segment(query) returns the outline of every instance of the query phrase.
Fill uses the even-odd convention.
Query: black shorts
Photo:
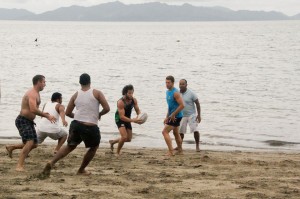
[[[15,124],[18,130],[24,144],[28,141],[33,140],[36,145],[37,143],[37,134],[34,125],[36,124],[33,121],[28,119],[23,116],[19,115],[16,119],[15,122]]]
[[[126,122],[119,120],[120,121],[116,122],[116,124],[118,128],[118,129],[122,127],[125,127],[127,129],[132,130],[132,127],[130,122]]]
[[[171,126],[176,127],[180,126],[180,122],[182,118],[175,118],[175,121],[174,122],[170,120],[166,123],[167,125]]]
[[[69,132],[68,140],[67,141],[69,146],[75,146],[79,145],[82,141],[85,143],[85,147],[87,148],[99,146],[101,138],[100,131],[99,127],[97,125],[91,126],[83,124],[75,120],[73,120],[70,125]]]

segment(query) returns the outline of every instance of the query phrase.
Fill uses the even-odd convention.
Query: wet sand
[[[40,175],[47,161],[51,159],[54,145],[42,145],[32,151],[26,161],[26,172],[22,173],[15,171],[19,150],[14,151],[12,159],[8,157],[4,142],[0,146],[0,171],[1,175],[0,198],[120,198],[124,199],[139,198],[203,198],[207,199],[214,198],[272,198],[276,199],[289,198],[300,198],[300,153],[273,152],[207,151],[196,152],[192,150],[185,150],[183,155],[179,155],[169,158],[165,157],[166,149],[142,148],[131,148],[125,145],[121,157],[116,157],[110,152],[109,145],[102,144],[93,160],[87,168],[93,174],[89,176],[78,176],[76,173],[86,149],[80,146],[66,157],[58,162],[49,177]]]

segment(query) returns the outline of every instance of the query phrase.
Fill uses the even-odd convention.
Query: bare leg
[[[198,131],[195,131],[194,134],[194,136],[196,144],[196,151],[199,152],[200,152],[199,141],[200,143],[200,135]]]
[[[184,134],[182,133],[180,133],[180,136],[183,142],[184,136]]]
[[[98,144],[98,146],[89,148],[89,149],[86,153],[84,157],[81,165],[77,173],[79,175],[90,175],[91,173],[89,171],[85,170],[86,166],[88,166],[88,165],[95,155],[97,150],[99,146]]]
[[[169,151],[167,155],[169,156],[173,156],[174,155],[173,152],[172,142],[171,138],[169,134],[170,131],[173,130],[174,127],[167,125],[166,124],[162,132],[163,135]]]
[[[28,155],[29,153],[32,149],[37,147],[37,146],[34,142],[34,140],[30,140],[26,142],[20,153],[19,158],[16,169],[16,171],[24,171],[24,165],[25,159]]]
[[[68,155],[71,151],[72,151],[78,146],[72,146],[66,145],[68,146],[64,146],[60,148],[60,149],[55,155],[51,161],[47,163],[43,171],[43,174],[49,176],[51,171],[51,170],[56,162]]]
[[[119,138],[115,140],[109,140],[110,146],[111,151],[113,152],[114,148],[114,144],[118,143],[119,142]]]
[[[177,150],[178,150],[177,154],[182,154],[182,141],[181,137],[179,133],[179,127],[175,127],[173,130],[173,135],[174,135],[177,146]]]
[[[184,136],[183,132],[182,134],[181,132],[180,135],[182,141],[183,143]],[[178,150],[178,147],[175,147],[174,150]],[[181,143],[181,145],[182,145],[182,144]]]
[[[125,142],[127,141],[128,137],[127,131],[125,127],[121,127],[120,129],[119,127],[119,133],[120,131],[121,138],[119,138],[118,146],[117,151],[117,156],[121,155],[120,154],[120,152]]]
[[[61,147],[65,142],[67,138],[67,135],[64,136],[58,139],[58,143],[54,151],[54,154],[56,154],[59,150]]]
[[[8,155],[11,159],[12,157],[13,150],[18,149],[22,149],[24,146],[23,142],[22,144],[10,145],[8,146],[7,144],[6,149],[8,153]]]

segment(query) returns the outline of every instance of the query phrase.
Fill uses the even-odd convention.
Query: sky
[[[269,11],[278,11],[290,16],[295,15],[300,13],[300,0],[118,0],[125,4],[136,4],[153,2],[157,2],[166,3],[172,5],[181,5],[187,3],[197,6],[203,6],[207,7],[216,6],[221,6],[229,8],[233,10],[246,10]],[[12,8],[25,9],[32,12],[37,13],[41,13],[47,11],[54,10],[60,7],[67,7],[73,5],[87,6],[91,6],[114,1],[116,0],[0,0],[0,8]]]

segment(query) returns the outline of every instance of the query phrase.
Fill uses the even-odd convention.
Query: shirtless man
[[[23,144],[10,145],[6,146],[6,149],[10,158],[12,158],[12,154],[13,150],[18,149],[22,149],[20,153],[19,158],[16,169],[16,171],[24,171],[24,165],[25,159],[28,155],[31,150],[37,147],[37,136],[36,131],[34,125],[35,125],[34,120],[36,115],[47,118],[50,122],[54,123],[57,119],[48,113],[45,113],[38,109],[41,102],[39,92],[43,90],[46,85],[45,82],[45,77],[42,75],[35,75],[32,80],[33,84],[33,88],[32,88],[26,92],[22,99],[21,108],[20,114],[18,116],[15,121],[16,126],[22,139]]]
[[[66,156],[71,152],[83,141],[85,145],[88,149],[83,159],[80,167],[77,172],[77,175],[89,175],[92,173],[85,169],[93,158],[99,146],[101,137],[100,132],[98,125],[98,120],[104,115],[110,111],[109,105],[105,98],[104,94],[99,90],[93,89],[91,86],[91,80],[89,74],[83,73],[79,79],[79,83],[81,84],[81,88],[72,96],[68,104],[66,111],[66,115],[71,118],[74,118],[70,125],[69,131],[69,135],[66,146],[61,147],[52,160],[47,163],[43,171],[43,175],[49,176],[52,169],[55,163]],[[100,104],[103,109],[99,112]],[[76,106],[76,112],[74,113],[72,112]]]

